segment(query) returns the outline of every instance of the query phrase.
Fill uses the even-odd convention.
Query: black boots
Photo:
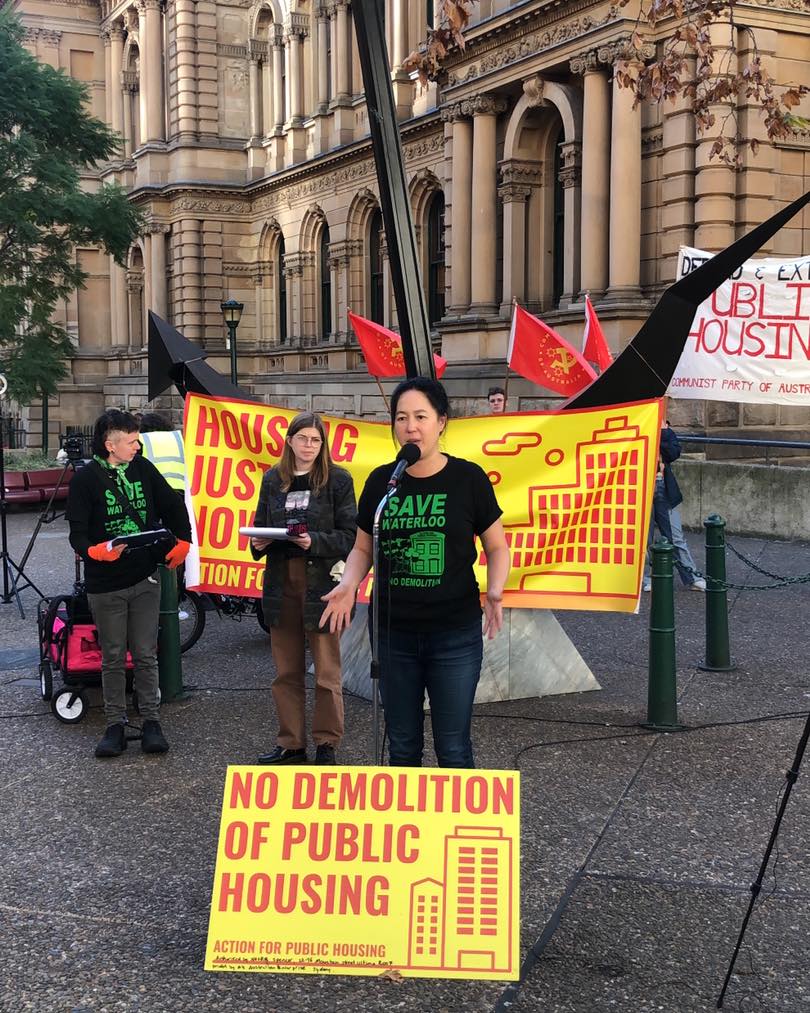
[[[303,764],[307,762],[307,754],[305,749],[289,749],[278,746],[269,753],[260,755],[257,759],[257,764]]]
[[[116,723],[108,726],[105,731],[104,735],[97,745],[95,751],[95,757],[100,758],[117,757],[125,750],[127,745],[124,725],[120,723]]]
[[[169,749],[169,745],[162,732],[160,723],[156,720],[145,720],[143,723],[141,744],[143,753],[166,753]]]

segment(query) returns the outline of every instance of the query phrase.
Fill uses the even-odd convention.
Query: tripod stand
[[[24,620],[25,616],[20,597],[20,592],[30,585],[42,599],[42,594],[29,578],[23,574],[22,567],[15,562],[9,552],[6,516],[7,504],[5,489],[5,474],[4,417],[0,412],[0,560],[2,564],[2,579],[3,585],[2,604],[9,604],[14,599]],[[24,579],[25,583],[20,585],[20,578]]]
[[[718,1009],[722,1009],[724,999],[753,909],[762,886],[772,852],[775,846],[781,824],[793,787],[797,780],[801,764],[810,736],[810,714],[809,712],[803,732],[797,747],[792,766],[786,773],[786,786],[756,880],[750,887],[751,897],[735,947],[722,989],[716,1004]]]
[[[59,513],[52,507],[59,492],[68,469],[72,467],[75,472],[75,462],[69,458],[64,464],[62,471],[48,501],[40,513],[37,523],[24,552],[19,565],[14,564],[18,575],[12,579],[12,591],[16,595],[22,618],[25,618],[19,598],[17,585],[21,577],[26,582],[19,590],[30,587],[37,593],[40,599],[46,597],[24,572],[26,564],[33,548],[42,525],[51,523],[64,514],[64,512]]]

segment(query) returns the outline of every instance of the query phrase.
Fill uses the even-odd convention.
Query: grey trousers
[[[89,604],[98,632],[102,653],[102,687],[105,718],[108,725],[126,720],[126,674],[125,669],[127,646],[132,654],[134,665],[133,685],[138,697],[140,715],[145,720],[157,720],[159,711],[157,644],[161,587],[159,577],[155,574],[123,590],[88,595]]]

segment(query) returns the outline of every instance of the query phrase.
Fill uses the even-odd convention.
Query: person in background
[[[443,453],[439,444],[448,424],[448,395],[440,382],[417,376],[399,383],[391,398],[392,434],[399,445],[414,444],[420,451],[419,459],[405,471],[400,486],[381,517],[379,571],[375,576],[373,594],[379,594],[380,687],[392,766],[422,766],[424,738],[424,696],[428,694],[436,755],[441,767],[472,768],[474,764],[471,734],[472,709],[483,656],[481,598],[473,567],[477,558],[476,536],[480,538],[487,560],[487,586],[483,609],[483,633],[492,639],[503,626],[502,596],[510,567],[510,556],[492,483],[478,464]],[[394,466],[393,461],[373,470],[359,500],[357,536],[339,585],[323,598],[328,604],[320,622],[337,634],[349,623],[357,589],[371,567],[373,518]]]
[[[489,387],[487,395],[489,410],[491,414],[499,414],[505,412],[506,404],[506,396],[505,389],[499,386]]]
[[[174,429],[169,421],[158,412],[144,412],[141,417],[139,429],[144,456],[154,464],[172,488],[182,496],[185,490],[185,476],[184,449],[182,432]]]
[[[160,594],[157,564],[165,560],[170,569],[180,565],[188,552],[192,531],[183,504],[154,466],[138,453],[140,446],[138,424],[130,413],[111,408],[96,419],[92,444],[93,462],[76,472],[70,485],[66,514],[70,529],[69,543],[85,562],[85,588],[102,649],[102,685],[106,730],[94,753],[99,758],[119,756],[126,747],[126,655],[128,646],[134,662],[133,681],[143,722],[142,749],[148,753],[165,753],[169,747],[159,722],[157,646]],[[165,526],[178,541],[167,553],[166,542],[127,550],[123,545],[111,546],[114,538],[150,530]]]
[[[308,641],[315,668],[315,702],[312,725],[316,764],[333,764],[345,728],[339,634],[321,630],[319,624],[325,607],[321,599],[338,578],[332,574],[349,553],[356,533],[356,502],[351,475],[332,463],[322,419],[317,415],[304,412],[291,421],[279,463],[264,474],[253,524],[257,527],[283,528],[292,533],[287,539],[251,538],[251,550],[255,559],[266,557],[262,603],[266,620],[272,628],[271,649],[276,671],[272,691],[278,719],[277,747],[257,760],[263,764],[299,764],[308,762],[305,705],[305,645]]]
[[[699,573],[684,536],[679,509],[683,497],[671,464],[681,456],[681,446],[677,436],[666,420],[661,431],[659,450],[659,463],[654,492],[653,507],[648,544],[652,543],[654,529],[657,528],[663,537],[674,546],[673,562],[685,587],[693,591],[706,591],[706,581]],[[649,593],[651,586],[648,557],[642,589]]]

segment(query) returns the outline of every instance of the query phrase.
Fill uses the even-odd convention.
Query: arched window
[[[437,190],[431,201],[427,219],[428,312],[430,325],[435,325],[443,318],[445,306],[445,257],[444,226],[445,204],[443,193]]]
[[[383,269],[381,249],[382,233],[382,212],[378,209],[373,212],[369,227],[368,252],[369,278],[369,318],[377,323],[384,324]]]
[[[561,173],[563,165],[562,150],[562,144],[563,136],[561,131],[554,149],[553,228],[553,286],[552,290],[553,306],[557,307],[563,293],[564,279],[564,190],[561,178]]]
[[[319,260],[320,302],[320,336],[322,340],[328,340],[332,329],[331,308],[331,274],[329,264],[329,228],[324,224],[320,234]]]
[[[284,267],[285,247],[283,236],[279,235],[277,250],[276,274],[277,278],[277,332],[281,343],[286,342],[288,336],[287,331],[287,293],[286,276]]]

